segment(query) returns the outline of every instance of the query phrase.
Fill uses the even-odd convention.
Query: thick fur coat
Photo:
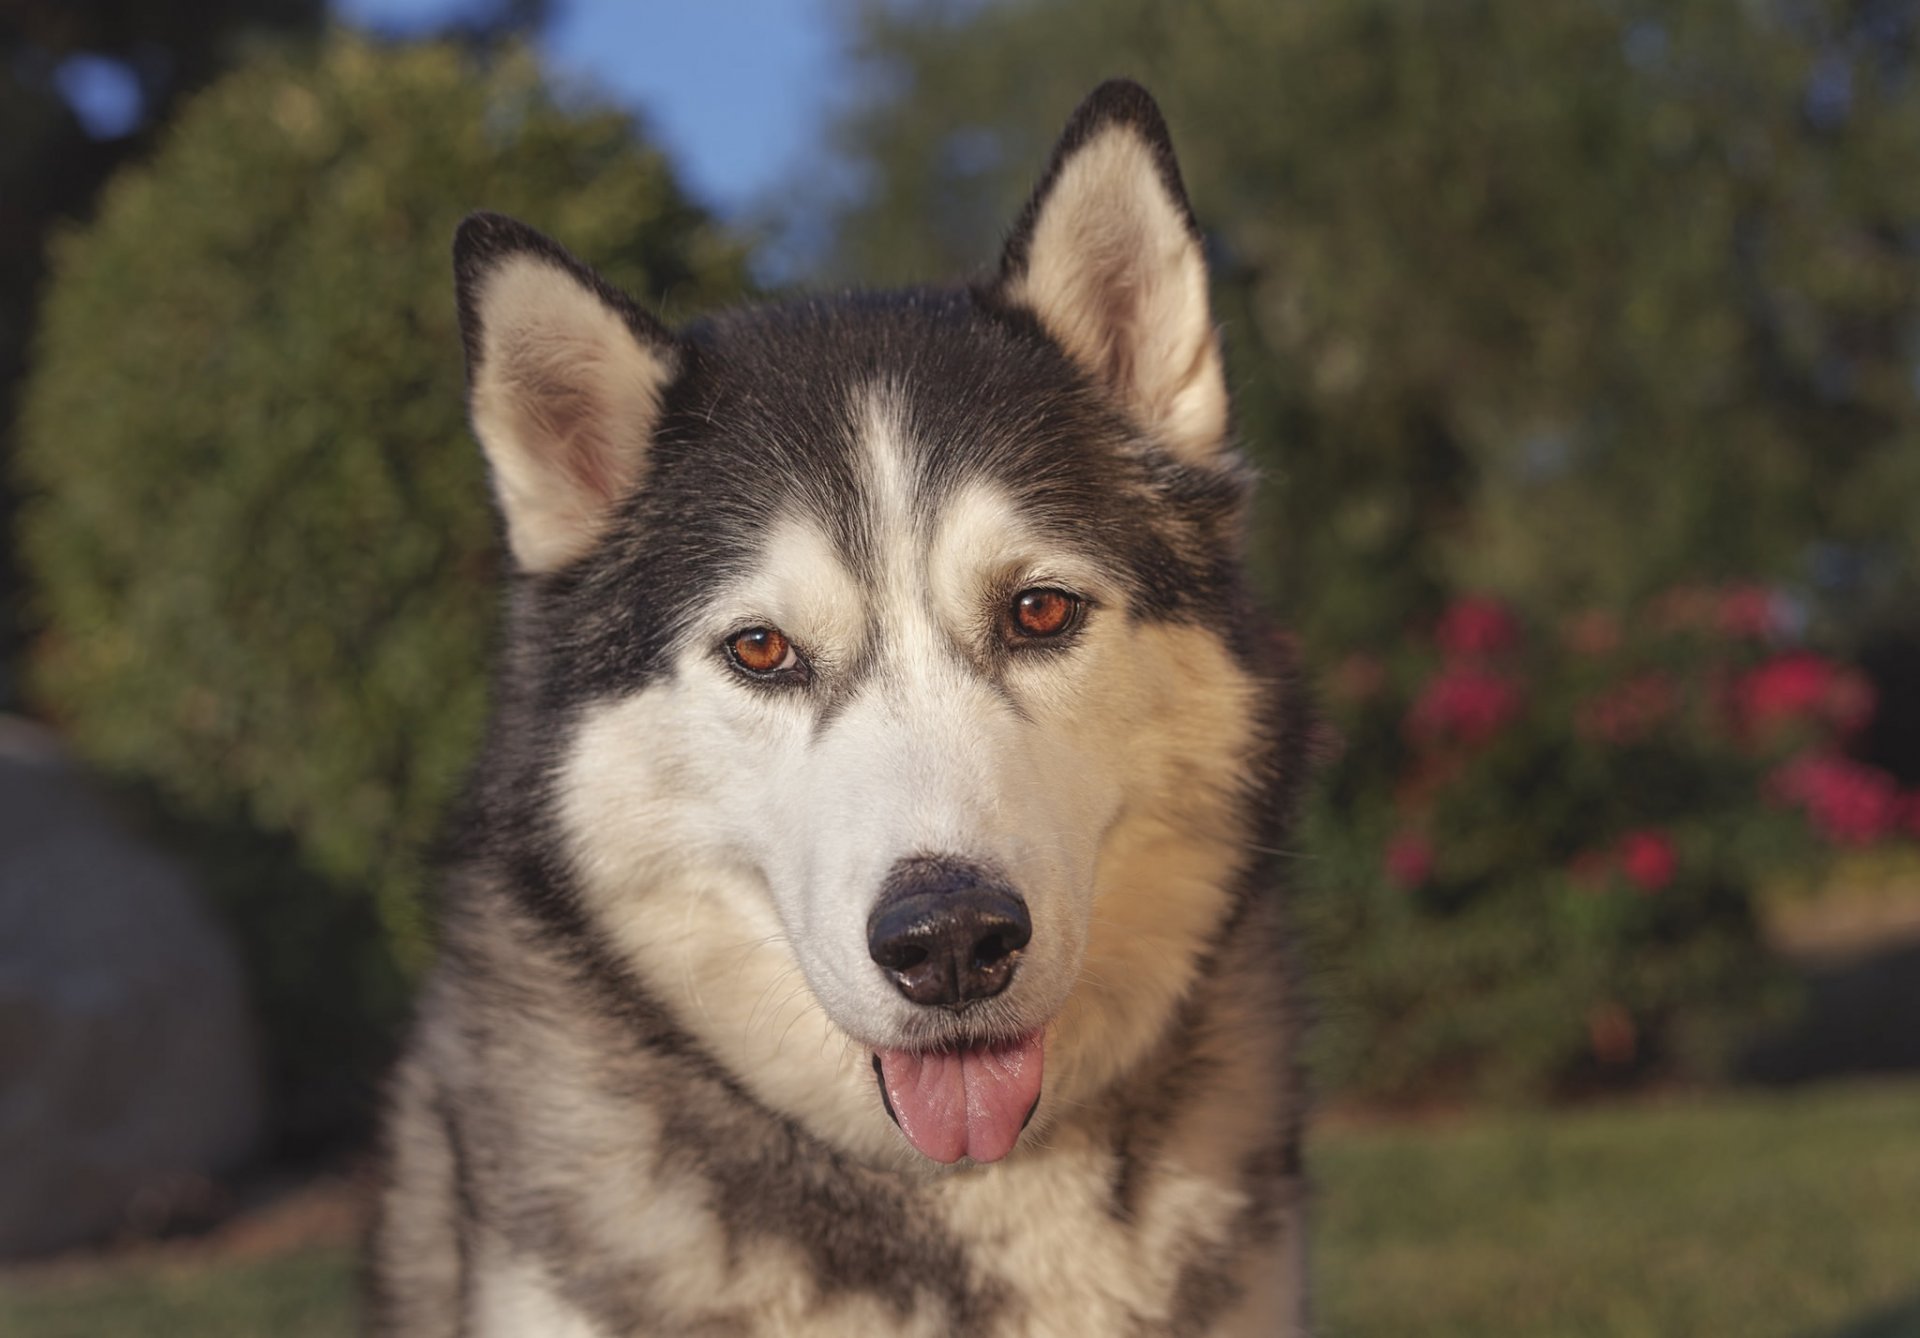
[[[455,243],[473,425],[490,465],[515,571],[494,719],[451,847],[439,958],[392,1090],[384,1192],[369,1255],[371,1326],[385,1335],[1292,1335],[1306,1332],[1298,1076],[1278,859],[1307,731],[1285,646],[1253,609],[1241,573],[1248,476],[1236,453],[1200,238],[1158,109],[1135,84],[1104,84],[1076,111],[991,280],[967,287],[839,296],[742,310],[672,333],[549,240],[508,219],[475,215]]]

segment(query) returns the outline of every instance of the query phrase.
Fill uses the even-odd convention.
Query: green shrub
[[[268,1005],[352,1007],[350,984],[415,969],[425,954],[419,898],[425,856],[483,722],[499,550],[479,453],[467,435],[448,247],[459,217],[480,206],[512,213],[568,241],[617,282],[680,317],[740,290],[741,254],[685,196],[628,115],[556,93],[525,54],[482,57],[449,45],[379,46],[337,35],[309,53],[267,57],[211,87],[184,110],[151,162],[112,181],[93,225],[60,240],[22,420],[23,550],[38,602],[30,684],[37,701],[95,764],[204,830],[243,834],[219,852],[249,880],[230,899],[268,967]],[[306,935],[378,922],[351,963]],[[312,897],[344,899],[337,907],[284,903]]]

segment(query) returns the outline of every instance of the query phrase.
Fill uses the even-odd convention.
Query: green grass
[[[1312,1153],[1318,1189],[1315,1229],[1321,1330],[1330,1338],[1883,1338],[1920,1338],[1920,1083],[1902,1083],[1525,1117],[1503,1117],[1372,1128],[1336,1127],[1318,1134]],[[192,1335],[198,1338],[341,1338],[354,1332],[350,1250],[334,1247],[216,1265],[136,1264],[104,1276],[68,1274],[0,1281],[0,1333],[13,1338]]]
[[[1668,1107],[1614,1108],[1550,1117],[1487,1119],[1453,1125],[1327,1132],[1311,1153],[1321,1188],[1315,1230],[1322,1327],[1333,1338],[1490,1338],[1642,1338],[1693,1335],[1739,1338],[1890,1338],[1920,1334],[1920,1086],[1903,1084],[1723,1098]]]
[[[58,1276],[46,1281],[0,1280],[0,1334],[12,1338],[344,1338],[357,1332],[352,1300],[355,1251],[346,1246],[312,1248],[275,1257],[208,1264],[133,1264],[107,1275]]]

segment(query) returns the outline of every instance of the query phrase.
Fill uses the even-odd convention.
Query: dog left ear
[[[1115,394],[1135,420],[1185,459],[1208,460],[1223,446],[1228,426],[1228,398],[1219,341],[1212,321],[1204,252],[1164,121],[1151,95],[1129,80],[1102,83],[1074,112],[1039,183],[1008,240],[1002,259],[999,292],[1004,301],[1030,310],[1076,363]]]
[[[511,218],[482,212],[465,219],[455,238],[455,272],[461,325],[467,354],[470,419],[488,460],[512,555],[523,571],[536,574],[558,570],[594,549],[617,507],[641,482],[666,390],[679,370],[679,353],[668,331],[552,240]]]

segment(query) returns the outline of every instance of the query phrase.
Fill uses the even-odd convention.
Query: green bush
[[[684,195],[628,115],[555,92],[526,54],[482,56],[449,45],[381,46],[337,35],[310,52],[269,56],[214,85],[185,109],[151,162],[111,182],[93,225],[59,240],[21,426],[22,550],[37,596],[30,684],[37,703],[95,764],[219,839],[232,905],[252,942],[269,1008],[354,1008],[353,989],[415,969],[425,954],[419,898],[425,855],[483,723],[499,549],[480,457],[467,433],[448,247],[460,216],[480,206],[512,213],[570,242],[616,282],[681,316],[740,291],[742,254]],[[356,936],[351,961],[320,940]]]

